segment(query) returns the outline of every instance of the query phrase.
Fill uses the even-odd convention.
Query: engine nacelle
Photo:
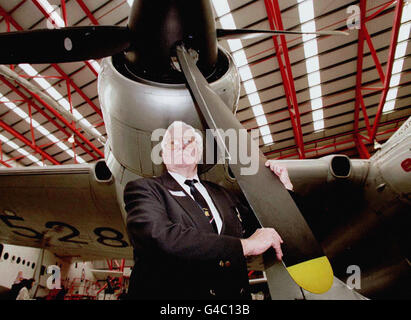
[[[204,133],[204,127],[200,115],[195,106],[190,93],[185,84],[162,84],[138,78],[131,74],[118,62],[118,57],[114,57],[103,59],[101,72],[99,76],[98,86],[99,96],[108,138],[105,148],[105,157],[107,165],[117,181],[124,185],[129,180],[134,179],[139,176],[148,176],[159,175],[163,170],[163,166],[153,164],[151,157],[152,148],[160,142],[152,140],[152,131],[161,128],[165,129],[174,121],[178,120],[183,121],[200,130]],[[240,91],[240,79],[232,58],[223,48],[219,48],[219,71],[221,75],[218,79],[210,83],[211,87],[222,99],[230,109],[234,112],[238,102]]]

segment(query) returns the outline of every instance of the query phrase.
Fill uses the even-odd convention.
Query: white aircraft
[[[134,1],[127,27],[71,27],[52,30],[36,30],[0,34],[0,64],[64,62],[103,58],[98,85],[99,97],[108,137],[105,146],[105,159],[89,164],[0,169],[0,242],[46,249],[63,259],[73,257],[86,261],[104,258],[132,258],[132,252],[124,225],[123,188],[129,180],[161,174],[163,168],[152,163],[151,152],[156,143],[152,141],[153,130],[166,127],[175,120],[181,120],[204,132],[206,128],[239,130],[243,128],[233,114],[239,97],[239,77],[231,56],[217,44],[217,39],[238,38],[283,33],[282,31],[248,30],[223,30],[215,28],[210,2],[206,0],[190,1],[174,0],[160,7],[152,0]],[[370,160],[352,160],[340,154],[314,160],[285,160],[296,193],[308,198],[321,192],[341,208],[349,202],[343,192],[357,191],[362,207],[352,205],[352,214],[338,217],[338,224],[329,226],[335,221],[331,211],[327,217],[304,210],[305,220],[283,186],[264,165],[265,160],[261,153],[253,159],[261,164],[256,175],[243,176],[239,173],[244,166],[240,163],[202,166],[201,172],[205,178],[242,192],[262,225],[276,227],[286,244],[282,266],[273,262],[272,255],[263,262],[272,298],[359,298],[334,277],[334,285],[325,295],[308,293],[296,285],[308,272],[296,276],[289,268],[321,258],[323,263],[318,274],[309,274],[314,283],[321,276],[331,277],[331,281],[322,292],[327,291],[332,284],[332,269],[327,256],[331,259],[335,275],[343,277],[347,268],[347,247],[358,257],[376,257],[371,265],[363,269],[373,275],[382,274],[380,283],[363,278],[361,293],[383,292],[393,284],[384,277],[385,268],[400,265],[391,276],[400,282],[410,276],[410,268],[402,268],[409,256],[409,237],[402,227],[409,226],[410,191],[410,118],[398,131]],[[383,251],[373,250],[366,238],[375,233],[384,236]],[[7,77],[23,82],[10,69],[3,67],[0,72]],[[396,248],[391,261],[386,259],[387,247]],[[338,31],[326,31],[319,34],[336,35]],[[28,54],[24,48],[28,45],[34,49]],[[247,145],[255,143],[247,136]],[[224,147],[222,140],[217,146]],[[371,284],[376,287],[367,291]]]

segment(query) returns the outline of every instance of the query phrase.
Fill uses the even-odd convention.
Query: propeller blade
[[[259,152],[251,152],[251,163],[243,164],[237,159],[229,159],[228,164],[253,211],[262,226],[275,228],[283,239],[283,263],[292,279],[301,287],[308,291],[315,293],[322,293],[328,291],[333,282],[333,272],[330,264],[303,217],[289,194],[280,181],[265,165],[266,158],[247,132],[247,152],[253,148]],[[216,130],[235,130],[239,141],[240,133],[245,129],[222,100],[211,88],[197,67],[194,59],[183,45],[178,45],[177,50],[177,57],[194,99],[209,128]],[[255,174],[245,175],[241,172],[251,166],[249,164],[258,163],[258,169]],[[217,140],[220,150],[225,150],[224,154],[230,156],[223,138],[217,135]],[[267,269],[276,260],[272,251],[268,260],[264,261]]]
[[[0,33],[0,41],[1,45],[0,56],[0,64],[37,63],[55,63],[81,61],[92,59],[97,59],[113,55],[126,49],[130,46],[130,32],[127,27],[109,26],[87,26],[85,27],[70,27],[58,29],[45,29],[37,30]]]
[[[310,34],[314,34],[322,36],[331,35],[343,35],[348,36],[349,34],[348,32],[338,31],[324,31],[308,32],[298,31],[276,30],[261,30],[239,29],[217,29],[217,37],[219,40],[228,39],[241,39],[241,40],[278,35],[297,35]]]

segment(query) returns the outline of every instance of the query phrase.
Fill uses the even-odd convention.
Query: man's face
[[[165,138],[165,143],[162,156],[164,164],[166,165],[167,169],[171,169],[175,167],[185,167],[190,166],[197,165],[200,160],[201,154],[201,150],[196,140],[195,134],[194,130],[189,127],[181,126],[177,125],[171,129]]]

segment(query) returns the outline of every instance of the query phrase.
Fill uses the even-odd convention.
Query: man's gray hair
[[[175,122],[171,123],[167,129],[161,142],[161,148],[163,152],[164,150],[167,139],[170,134],[170,132],[176,128],[180,129],[183,133],[183,128],[187,128],[192,130],[194,133],[195,141],[197,145],[200,149],[202,152],[203,148],[203,139],[201,134],[197,132],[195,128],[188,124],[182,121],[173,121]]]

